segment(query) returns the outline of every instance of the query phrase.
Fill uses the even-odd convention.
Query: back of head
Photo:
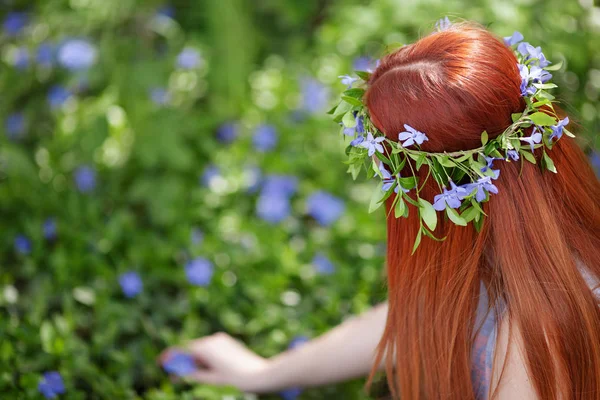
[[[492,304],[506,304],[505,318],[522,333],[528,372],[540,398],[600,399],[600,314],[597,303],[578,269],[578,262],[600,278],[600,271],[600,185],[582,151],[573,139],[565,137],[550,150],[558,173],[553,174],[529,163],[499,161],[493,166],[501,171],[497,184],[499,193],[482,205],[487,216],[479,234],[470,224],[464,227],[441,220],[435,231],[438,237],[448,237],[440,243],[426,238],[412,256],[413,241],[421,222],[415,209],[405,220],[388,213],[388,267],[389,311],[386,331],[381,343],[378,359],[386,358],[388,377],[393,392],[404,399],[474,399],[475,394],[471,380],[472,345],[477,328],[474,321],[480,282],[487,286]],[[433,152],[467,150],[479,147],[482,132],[486,130],[491,138],[498,136],[512,123],[511,114],[523,112],[525,106],[520,87],[521,81],[516,58],[510,48],[488,31],[472,24],[457,24],[444,31],[431,34],[384,57],[368,82],[366,102],[372,122],[391,140],[396,140],[405,123],[425,133],[429,139],[420,148]],[[421,196],[431,201],[440,188],[430,180],[422,189]],[[425,181],[426,167],[418,171],[419,181]]]

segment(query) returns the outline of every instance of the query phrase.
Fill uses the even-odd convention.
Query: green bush
[[[313,337],[386,297],[382,277],[385,244],[384,215],[366,213],[372,184],[351,182],[342,163],[344,144],[325,112],[331,105],[332,93],[343,89],[336,76],[351,71],[358,57],[378,57],[386,44],[412,42],[445,15],[477,20],[503,36],[520,29],[531,43],[542,45],[550,61],[565,60],[564,70],[556,75],[565,109],[581,122],[581,146],[593,147],[599,125],[600,59],[594,50],[600,47],[600,9],[589,2],[537,1],[375,1],[368,5],[359,1],[232,0],[160,3],[125,0],[39,0],[10,4],[3,18],[0,113],[4,131],[0,138],[0,389],[4,398],[39,398],[38,383],[44,371],[60,371],[67,389],[61,398],[221,399],[240,394],[231,388],[173,385],[154,360],[165,347],[224,329],[262,355],[271,356],[283,350],[297,336]],[[303,392],[302,398],[363,399],[362,380]],[[122,289],[120,279],[125,272],[136,272],[144,287],[138,295],[135,286]]]

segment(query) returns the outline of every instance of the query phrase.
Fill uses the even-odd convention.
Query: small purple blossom
[[[405,141],[402,144],[403,147],[408,147],[416,143],[420,146],[424,141],[428,141],[427,137],[424,133],[417,130],[406,124],[403,125],[406,131],[400,132],[398,137],[399,141]]]
[[[19,34],[27,24],[29,19],[27,13],[23,12],[8,12],[3,22],[3,28],[6,35],[11,36],[15,36]]]
[[[330,94],[329,89],[316,79],[304,77],[300,80],[300,84],[302,97],[302,104],[301,108],[305,111],[312,114],[320,113],[328,106]]]
[[[529,86],[530,78],[529,69],[526,65],[522,64],[518,64],[518,68],[520,73],[521,79],[521,83],[520,87],[522,96],[529,96],[535,94],[536,90],[535,86]]]
[[[532,66],[529,73],[529,79],[534,83],[545,83],[551,79],[552,78],[552,74],[545,70],[537,66]]]
[[[167,89],[163,87],[155,87],[150,89],[150,98],[154,104],[161,106],[164,106],[170,103],[171,99],[171,96]]]
[[[270,175],[265,178],[262,190],[262,194],[273,196],[277,196],[290,197],[296,193],[298,185],[298,180],[295,176],[279,175]]]
[[[355,126],[353,127],[345,127],[344,125],[343,133],[348,136],[353,136],[357,133],[362,134],[364,133],[364,120],[363,116],[355,115]]]
[[[357,79],[359,78],[352,77],[349,75],[342,75],[337,77],[341,79],[341,83],[345,85],[347,85],[347,89],[353,88],[352,87],[353,83],[359,80]]]
[[[13,62],[14,67],[20,70],[22,70],[26,69],[29,65],[30,58],[29,51],[27,48],[23,47],[19,47],[15,50]]]
[[[49,371],[44,373],[38,384],[38,391],[47,399],[53,399],[57,397],[57,395],[65,393],[65,388],[63,380],[59,372],[55,371]]]
[[[217,140],[223,143],[230,143],[234,141],[237,137],[239,133],[239,128],[237,124],[233,122],[226,122],[219,126],[216,134]]]
[[[262,152],[266,152],[274,149],[277,144],[278,140],[276,128],[272,125],[266,124],[260,124],[255,130],[252,139],[253,144],[256,150]]]
[[[541,134],[536,126],[534,128],[530,137],[521,137],[520,140],[524,141],[530,144],[532,153],[534,150],[534,144],[540,143],[542,139],[542,134]]]
[[[212,181],[220,176],[221,176],[221,174],[220,170],[217,166],[213,164],[208,164],[205,168],[202,175],[200,180],[202,185],[206,187],[210,186]]]
[[[81,193],[89,193],[96,188],[96,170],[89,166],[81,166],[76,169],[74,177],[76,186]]]
[[[52,86],[48,92],[47,99],[51,109],[58,109],[70,99],[72,95],[72,92],[64,87],[59,85]]]
[[[564,128],[565,127],[569,124],[569,119],[570,118],[566,117],[564,119],[559,121],[556,125],[549,127],[552,131],[551,135],[549,136],[549,140],[551,140],[555,138],[559,139],[562,137]]]
[[[350,142],[351,147],[352,146],[355,147],[359,146],[364,142],[365,138],[363,135],[360,135]]]
[[[75,71],[85,70],[91,67],[95,63],[97,56],[97,48],[85,39],[69,39],[60,46],[58,50],[57,58],[60,65],[68,70]]]
[[[274,194],[270,195],[266,193],[262,193],[257,200],[256,210],[258,217],[267,222],[273,224],[279,223],[288,217],[291,212],[291,207],[289,198],[280,194]]]
[[[213,267],[212,263],[208,260],[202,257],[198,257],[188,262],[185,266],[185,272],[188,280],[191,284],[199,286],[206,286],[210,283],[213,273]]]
[[[513,160],[514,161],[520,160],[519,159],[520,157],[518,151],[517,151],[513,149],[507,151],[507,156]]]
[[[461,200],[468,194],[465,188],[461,186],[456,186],[454,182],[450,181],[451,186],[451,190],[443,189],[443,193],[435,196],[433,206],[435,210],[440,211],[444,210],[447,205],[452,208],[459,208],[461,205]]]
[[[512,36],[510,36],[504,37],[504,43],[509,46],[512,46],[521,42],[524,38],[524,37],[520,32],[516,31],[515,31]]]
[[[183,377],[192,373],[197,370],[197,366],[192,355],[185,353],[181,353],[177,352],[179,353],[170,354],[168,359],[163,363],[163,368],[167,373],[175,375],[179,377]]]
[[[386,138],[382,136],[374,138],[372,133],[368,132],[367,136],[359,145],[364,148],[368,149],[368,155],[373,156],[376,151],[382,153],[384,150],[381,144]]]
[[[32,249],[32,245],[30,240],[24,235],[20,234],[15,237],[14,242],[14,247],[16,252],[20,254],[26,255],[31,253]]]
[[[329,275],[335,273],[335,267],[333,263],[322,253],[318,253],[313,257],[312,263],[316,271],[321,274]]]
[[[486,197],[486,192],[496,194],[498,193],[498,188],[492,183],[492,179],[497,179],[489,176],[479,178],[476,182],[465,185],[463,185],[466,192],[462,197],[463,198],[470,194],[476,189],[477,191],[475,195],[476,202],[482,202]]]
[[[344,211],[345,205],[342,200],[324,191],[317,191],[310,196],[307,201],[308,214],[312,216],[321,226],[328,226],[338,220]]]
[[[7,135],[10,139],[16,139],[20,137],[24,134],[25,130],[25,117],[22,112],[19,112],[8,115],[5,122],[5,127]]]
[[[533,46],[527,42],[522,42],[517,46],[517,51],[528,60],[532,58],[539,60],[539,67],[547,67],[550,63],[546,58],[542,51],[540,46],[536,47]]]
[[[42,227],[44,239],[45,238],[48,240],[53,240],[56,238],[57,234],[57,224],[55,218],[47,218],[44,222]]]
[[[120,275],[119,280],[120,285],[124,295],[128,298],[132,298],[136,296],[143,291],[143,284],[141,279],[138,273],[130,271]]]
[[[453,25],[447,16],[443,18],[438,20],[435,24],[435,29],[439,31],[444,31],[448,29]]]
[[[481,168],[481,172],[485,172],[493,167],[493,161],[500,158],[484,156],[484,158],[486,162],[486,166],[485,166]]]
[[[382,191],[386,192],[393,186],[396,181],[396,179],[392,177],[391,173],[386,169],[384,163],[380,161],[379,168],[382,175],[383,179]],[[399,181],[394,190],[395,193],[399,193],[400,187],[406,194],[410,190],[405,188],[401,187]],[[397,177],[400,177],[399,173]]]
[[[179,68],[186,69],[193,69],[198,67],[202,62],[202,58],[198,50],[191,47],[186,47],[177,55],[177,64]]]
[[[47,43],[43,43],[38,46],[36,53],[36,61],[40,66],[48,67],[52,66],[54,58],[54,50],[52,45]]]

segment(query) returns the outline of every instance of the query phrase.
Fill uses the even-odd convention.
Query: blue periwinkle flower
[[[374,138],[372,133],[368,132],[367,136],[358,146],[368,149],[368,155],[373,156],[376,151],[382,153],[384,150],[381,144],[386,138],[382,136]]]
[[[265,221],[274,224],[281,222],[290,215],[291,211],[290,199],[284,195],[275,193],[270,194],[262,192],[257,201],[256,211],[258,216]]]
[[[312,216],[321,226],[328,226],[338,220],[343,213],[345,208],[344,202],[340,199],[324,191],[317,191],[310,196],[307,201],[308,214]]]
[[[359,146],[364,142],[365,138],[363,135],[360,135],[350,142],[350,143],[351,146],[355,147]]]
[[[72,95],[73,95],[71,91],[64,87],[60,85],[55,85],[50,88],[48,93],[47,98],[49,104],[52,109],[56,109],[61,107],[66,101],[70,99]]]
[[[322,253],[318,253],[313,257],[312,263],[316,271],[321,274],[329,275],[335,273],[335,267],[333,263]]]
[[[559,121],[556,125],[549,127],[552,131],[551,135],[549,136],[549,140],[551,140],[555,138],[559,139],[562,137],[564,128],[565,127],[569,124],[569,119],[570,118],[566,117],[564,119]]]
[[[520,73],[521,79],[521,83],[520,87],[522,96],[529,96],[535,94],[536,90],[535,86],[530,86],[529,83],[530,80],[529,69],[526,65],[522,64],[518,64],[518,68]]]
[[[542,134],[541,134],[536,126],[534,128],[530,137],[521,137],[520,140],[524,141],[530,144],[532,153],[534,150],[534,144],[540,143],[542,139]]]
[[[177,55],[177,64],[179,68],[186,69],[193,69],[198,67],[202,62],[202,58],[199,51],[191,47],[186,47]]]
[[[38,384],[38,391],[47,399],[53,399],[57,397],[57,395],[65,393],[65,388],[63,380],[59,372],[55,371],[50,371],[44,373],[41,379]]]
[[[428,141],[428,137],[424,133],[417,130],[406,124],[404,124],[406,131],[400,132],[398,137],[400,141],[404,141],[402,144],[403,147],[408,147],[416,143],[416,144],[421,145],[424,141]]]
[[[60,65],[69,70],[76,71],[85,70],[89,68],[95,63],[97,56],[97,48],[85,39],[69,39],[62,44],[59,48],[57,58]]]
[[[31,241],[24,235],[20,234],[15,237],[14,241],[14,245],[15,251],[21,254],[26,255],[31,253],[32,247]]]
[[[74,177],[76,186],[81,193],[88,193],[95,189],[96,185],[96,170],[89,166],[81,166],[76,169]]]
[[[3,22],[3,28],[6,35],[11,36],[17,36],[28,23],[28,15],[23,12],[8,12]]]
[[[520,157],[518,151],[517,151],[513,149],[507,151],[507,156],[513,160],[514,161],[520,160],[519,159]]]
[[[54,50],[52,45],[47,43],[43,43],[38,46],[36,53],[36,62],[40,65],[45,67],[49,67],[52,65],[54,58]]]
[[[517,46],[517,51],[528,60],[532,58],[539,60],[539,67],[547,67],[550,63],[546,58],[542,51],[540,46],[536,47],[533,46],[527,42],[522,42]]]
[[[492,183],[492,179],[497,179],[488,176],[478,179],[476,182],[465,185],[463,185],[466,192],[462,198],[463,198],[472,193],[475,189],[477,190],[475,198],[477,202],[482,202],[486,197],[486,192],[495,194],[499,193],[497,187]]]
[[[329,106],[329,89],[317,80],[312,78],[303,78],[300,82],[302,98],[302,104],[301,108],[305,111],[313,114],[320,113]]]
[[[278,140],[276,128],[272,125],[266,124],[260,124],[255,130],[252,139],[253,144],[256,150],[262,152],[266,152],[272,150],[277,144]]]
[[[219,126],[216,134],[217,140],[223,143],[230,143],[234,141],[237,137],[239,132],[239,128],[237,124],[233,122],[228,122]]]
[[[163,368],[167,373],[175,375],[179,377],[183,377],[188,375],[194,372],[198,369],[196,364],[192,355],[185,353],[179,353],[179,352],[170,355],[168,359],[163,363]]]
[[[291,197],[297,191],[298,185],[298,180],[295,176],[279,175],[270,175],[265,178],[263,185],[262,193],[275,196],[277,195],[281,195],[285,197]]]
[[[498,158],[485,156],[484,157],[486,161],[486,166],[485,166],[481,168],[481,172],[485,172],[493,167],[493,161],[500,158]]]
[[[440,211],[444,210],[447,205],[452,208],[459,208],[461,205],[461,200],[469,194],[465,188],[461,186],[456,186],[454,182],[450,181],[451,186],[451,190],[443,189],[443,193],[435,196],[433,206],[435,210]]]
[[[363,116],[360,116],[355,114],[355,126],[353,127],[346,127],[344,126],[343,132],[344,134],[349,136],[353,136],[358,133],[362,135],[364,132],[364,120]]]
[[[7,135],[10,139],[16,139],[24,134],[25,130],[25,117],[22,112],[19,112],[8,115],[5,122],[5,127]]]
[[[216,166],[214,164],[210,164],[205,167],[205,168],[201,177],[201,184],[206,187],[209,187],[211,183],[213,180],[221,175],[220,169]]]
[[[143,291],[143,284],[139,274],[133,271],[129,271],[120,275],[119,280],[120,285],[124,295],[128,298],[132,298],[136,296]]]
[[[161,87],[156,87],[151,89],[150,90],[150,98],[154,104],[161,106],[167,105],[170,102],[171,98],[170,93],[165,88]]]
[[[537,83],[545,83],[551,79],[552,78],[552,74],[545,70],[539,67],[534,65],[535,66],[532,66],[529,72],[529,78],[532,82]]]
[[[194,285],[201,286],[207,286],[210,282],[212,278],[213,272],[213,265],[207,258],[198,257],[188,262],[185,266],[185,270],[186,276],[189,282]]]
[[[520,32],[516,31],[515,31],[512,36],[504,37],[504,43],[509,46],[511,46],[520,43],[523,39],[524,41],[524,37]]]
[[[57,234],[57,224],[55,218],[47,218],[44,222],[42,227],[44,239],[45,238],[48,240],[53,240],[56,238]]]
[[[23,47],[18,47],[15,52],[13,62],[13,64],[17,69],[22,70],[26,69],[29,65],[30,58],[29,51],[27,48]]]
[[[349,75],[342,75],[337,77],[341,79],[341,83],[345,85],[347,85],[347,89],[349,89],[352,87],[353,83],[357,81],[358,79],[359,78],[352,77]]]
[[[453,25],[447,16],[443,18],[438,20],[435,24],[435,26],[436,30],[440,31],[444,31],[448,29]]]
[[[396,181],[396,180],[386,168],[383,162],[380,162],[379,169],[382,175],[383,179],[382,191],[387,192],[392,186]],[[395,193],[398,193],[400,188],[406,193],[410,190],[405,188],[401,187],[399,181],[394,190]],[[399,173],[397,177],[400,177]]]

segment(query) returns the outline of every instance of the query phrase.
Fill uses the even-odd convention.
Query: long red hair
[[[494,167],[502,171],[496,184],[499,190],[483,207],[487,215],[481,232],[477,233],[472,225],[462,227],[441,220],[435,232],[438,237],[448,236],[444,242],[437,242],[425,237],[412,257],[411,251],[419,225],[417,210],[412,208],[408,219],[388,217],[387,275],[389,294],[389,309],[385,331],[378,350],[375,366],[385,361],[388,382],[394,397],[405,399],[475,399],[471,380],[472,346],[476,332],[475,317],[481,281],[486,285],[492,306],[503,301],[510,328],[517,326],[521,332],[528,375],[541,399],[600,399],[600,313],[597,302],[578,269],[578,261],[593,275],[600,277],[600,185],[585,155],[573,139],[564,136],[549,153],[559,171],[556,175],[529,163],[496,161]],[[525,105],[520,93],[520,78],[515,56],[503,42],[483,28],[470,24],[458,24],[445,31],[431,34],[384,57],[370,79],[366,99],[372,120],[390,139],[396,140],[405,123],[426,133],[430,139],[422,147],[429,151],[452,151],[479,147],[481,131],[486,130],[492,138],[503,132],[511,122],[511,114],[523,111]],[[439,189],[430,181],[421,194],[431,202]],[[422,182],[427,168],[421,168]]]

